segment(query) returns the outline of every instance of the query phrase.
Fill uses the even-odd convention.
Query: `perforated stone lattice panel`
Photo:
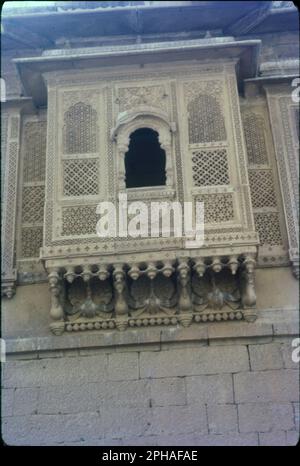
[[[98,194],[98,160],[91,159],[89,160],[69,160],[63,162],[63,194],[66,196],[71,196],[94,195]]]
[[[213,194],[197,196],[196,200],[204,203],[204,223],[218,223],[232,221],[234,220],[234,209],[232,195],[231,193],[223,193],[221,194]]]
[[[64,113],[64,123],[63,132],[64,136],[63,140],[64,150],[64,154],[89,153],[94,153],[97,149],[97,112],[91,106],[82,102],[78,102],[72,106]]]
[[[6,154],[7,143],[8,131],[8,115],[1,114],[1,119],[1,206],[3,202],[4,191],[5,173]],[[1,209],[1,214],[2,216],[3,209]]]
[[[267,213],[255,213],[254,216],[255,223],[255,227],[258,232],[260,240],[260,245],[282,245],[282,238],[280,230],[279,215],[277,212],[269,212]]]
[[[44,186],[27,186],[23,188],[22,211],[22,222],[27,223],[42,222],[43,220],[44,198],[45,194],[45,190]]]
[[[248,161],[249,164],[255,164],[259,165],[268,163],[268,159],[266,145],[264,130],[265,123],[263,117],[252,112],[248,112],[243,115],[243,120],[245,140],[247,149]]]
[[[21,255],[24,259],[25,258],[39,257],[39,248],[42,247],[43,230],[42,227],[23,227],[22,229],[21,240],[22,244]]]
[[[189,140],[190,144],[220,141],[226,140],[226,133],[224,120],[220,105],[215,97],[207,95],[199,95],[191,101],[187,106],[188,112]]]
[[[21,227],[20,240],[21,244],[18,254],[21,258],[39,258],[39,250],[42,245],[43,231],[43,226],[45,195],[45,188],[44,184],[45,180],[46,142],[46,138],[47,122],[43,120],[38,121],[27,121],[23,126],[24,135],[23,144],[24,142],[22,172],[23,176],[21,197],[22,201],[21,206]]]
[[[268,117],[263,106],[257,106],[250,109],[245,109],[242,113],[245,138],[247,147],[248,161],[248,170],[249,182],[254,213],[255,228],[259,235],[260,240],[260,244],[258,260],[265,263],[265,258],[272,250],[272,257],[279,257],[277,263],[282,263],[282,248],[284,244],[284,240],[280,214],[281,208],[276,195],[276,189],[279,193],[279,188],[277,179],[272,169],[271,165],[276,163],[272,150],[272,146],[271,135],[268,129]],[[258,168],[260,164],[264,168]]]
[[[62,213],[62,236],[96,235],[96,224],[99,219],[99,215],[96,214],[96,206],[73,206],[63,208]]]
[[[276,199],[274,189],[272,174],[271,170],[255,170],[251,169],[249,172],[249,180],[252,200],[253,208],[273,207],[277,207]]]
[[[26,123],[24,128],[25,132],[25,143],[24,166],[24,171],[23,178],[24,182],[28,182],[43,181],[45,178],[45,165],[46,143],[46,129],[47,125],[46,121],[42,121],[38,122],[30,122]]]
[[[195,186],[222,185],[230,183],[229,177],[227,155],[226,149],[209,149],[211,150],[203,149],[193,150],[191,155],[192,157],[192,173],[194,185]]]

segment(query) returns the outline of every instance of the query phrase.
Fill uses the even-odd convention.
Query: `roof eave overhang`
[[[295,78],[299,77],[299,72],[289,72],[289,73],[277,75],[269,76],[262,76],[253,78],[249,78],[244,80],[244,85],[245,95],[250,95],[248,96],[264,93],[266,86],[277,85],[287,86],[287,85],[291,86],[291,92],[295,88],[296,84],[292,84]]]
[[[33,113],[34,111],[34,107],[32,103],[32,98],[28,97],[24,97],[10,96],[1,101],[1,112],[6,113],[6,112],[21,111],[23,114],[28,113]]]
[[[221,43],[214,43],[199,45],[180,45],[177,47],[162,47],[158,49],[137,49],[118,51],[120,50],[100,51],[98,49],[96,53],[80,54],[61,55],[20,58],[14,60],[18,70],[23,87],[25,95],[32,97],[36,106],[41,107],[45,106],[47,101],[46,85],[43,78],[43,73],[72,70],[93,69],[108,67],[135,65],[144,65],[154,63],[169,63],[179,61],[212,61],[226,59],[232,59],[238,61],[238,78],[240,82],[246,79],[252,78],[257,75],[258,63],[258,57],[260,50],[261,40],[247,40],[245,41],[236,41]]]

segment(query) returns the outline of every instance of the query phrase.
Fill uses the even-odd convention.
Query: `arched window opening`
[[[125,156],[126,188],[134,188],[152,186],[161,186],[166,184],[166,156],[165,152],[160,146],[157,132],[148,128],[140,128],[133,132],[130,137],[129,148]]]

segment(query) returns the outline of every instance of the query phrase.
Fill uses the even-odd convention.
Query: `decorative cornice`
[[[228,59],[239,60],[238,74],[241,79],[245,79],[251,77],[256,76],[257,70],[257,60],[261,42],[260,40],[249,40],[215,43],[217,42],[202,43],[201,39],[193,41],[182,41],[178,44],[175,42],[169,45],[163,44],[144,44],[140,49],[134,48],[121,50],[117,49],[101,52],[97,49],[93,52],[83,55],[82,54],[54,56],[44,56],[25,58],[18,58],[13,60],[17,66],[23,86],[27,94],[33,97],[34,102],[39,106],[44,106],[47,98],[46,87],[44,83],[42,75],[51,71],[82,69],[83,63],[85,69],[112,66],[126,66],[134,64],[145,64],[150,63],[186,61],[196,59],[199,61],[211,60],[211,50],[213,50],[214,56],[214,61],[219,59],[224,60]]]

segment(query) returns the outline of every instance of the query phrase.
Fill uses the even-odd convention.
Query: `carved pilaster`
[[[274,141],[278,171],[282,195],[284,203],[284,210],[288,236],[289,248],[289,255],[293,272],[297,279],[299,275],[299,177],[299,141],[294,127],[296,127],[296,121],[292,121],[295,116],[292,110],[297,106],[292,99],[293,86],[277,85],[278,86],[266,85],[267,96],[271,125]]]
[[[2,283],[1,288],[2,295],[8,298],[12,298],[15,292],[15,285],[17,274],[15,260],[15,244],[16,222],[17,191],[18,181],[19,147],[20,119],[20,109],[13,108],[7,115],[6,126],[6,130],[2,140],[2,153],[1,155],[4,160],[4,181],[2,212],[2,222],[1,241],[2,245],[1,274]]]

